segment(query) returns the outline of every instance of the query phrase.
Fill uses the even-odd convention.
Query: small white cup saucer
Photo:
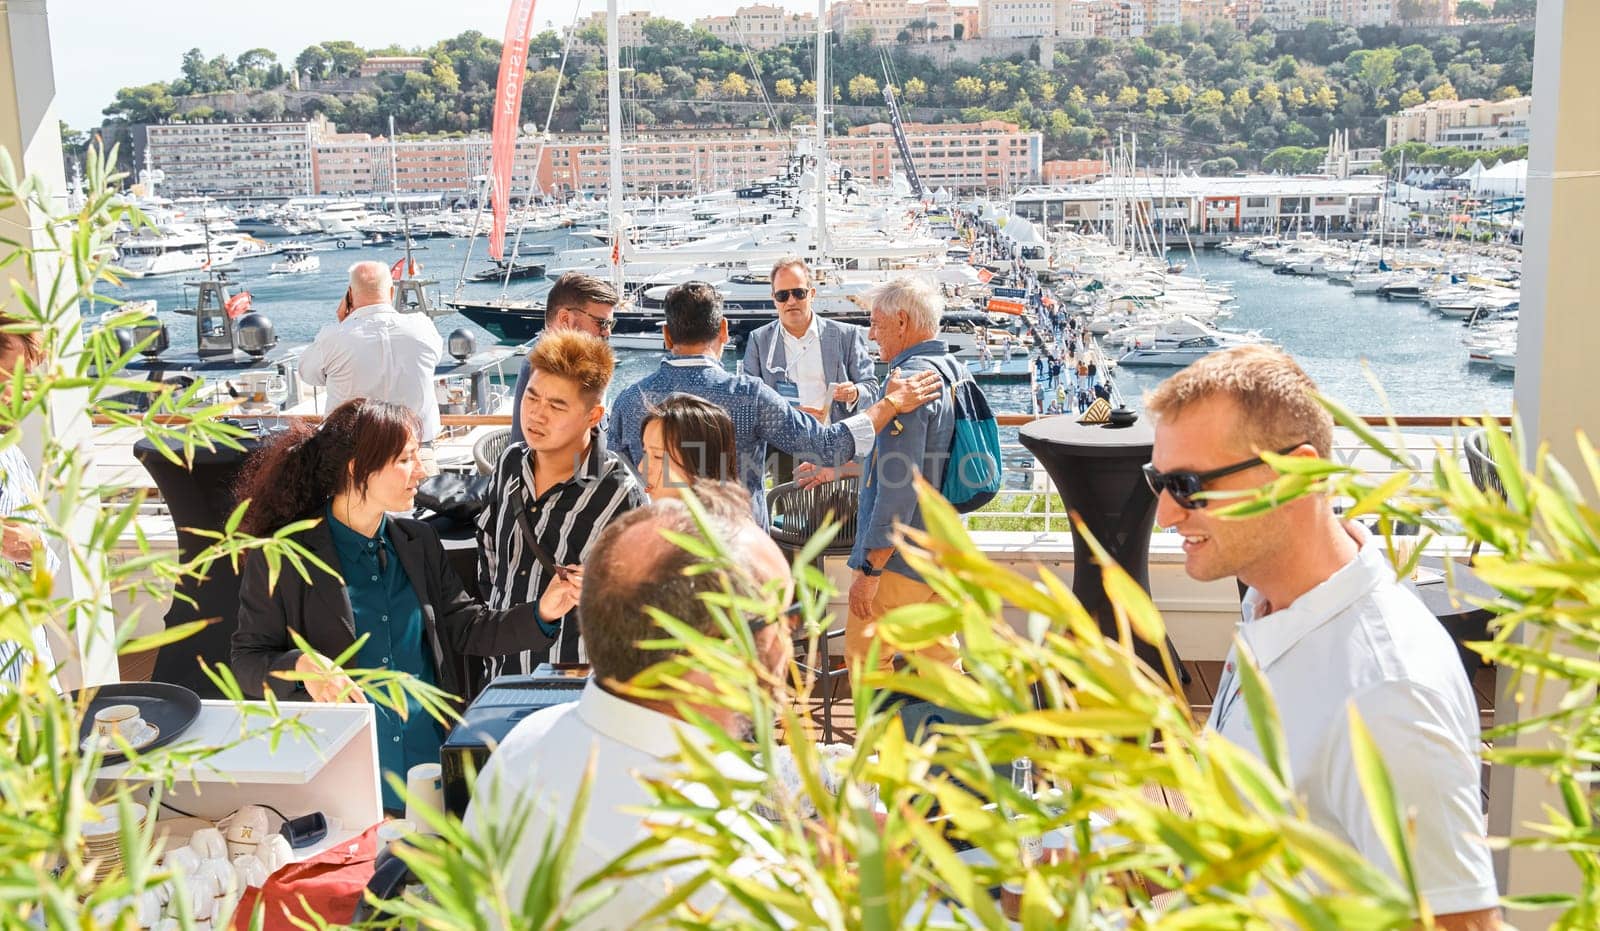
[[[126,741],[133,750],[143,749],[153,743],[160,735],[159,727],[148,721],[141,721],[139,729]],[[81,749],[86,751],[96,746],[104,752],[117,752],[120,748],[115,740],[92,732],[81,742]]]

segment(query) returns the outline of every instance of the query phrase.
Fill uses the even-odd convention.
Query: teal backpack
[[[967,513],[979,509],[995,498],[1001,486],[1002,458],[997,421],[981,389],[968,371],[949,357],[928,359],[933,367],[950,386],[954,406],[955,422],[949,455],[940,489],[942,495],[958,512]]]

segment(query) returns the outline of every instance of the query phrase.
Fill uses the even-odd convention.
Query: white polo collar
[[[705,354],[695,355],[670,355],[662,360],[664,364],[676,367],[721,367],[721,361]]]
[[[1241,606],[1243,618],[1239,633],[1251,650],[1259,668],[1265,670],[1303,638],[1335,618],[1357,601],[1386,581],[1394,582],[1394,571],[1383,550],[1362,527],[1352,524],[1345,527],[1359,547],[1355,558],[1298,598],[1290,605],[1264,616],[1257,616],[1264,603],[1264,597],[1253,588],[1247,591]]]
[[[350,311],[346,318],[348,320],[358,317],[369,317],[381,313],[394,313],[396,308],[390,303],[379,303],[363,305]]]
[[[679,734],[684,735],[692,742],[709,744],[709,738],[685,722],[608,692],[592,679],[585,685],[575,711],[587,726],[595,732],[637,751],[656,758],[669,758],[677,755],[680,750]]]

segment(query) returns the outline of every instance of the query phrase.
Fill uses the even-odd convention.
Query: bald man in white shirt
[[[398,312],[393,305],[393,282],[388,269],[382,262],[365,261],[349,267],[349,289],[338,307],[338,323],[324,327],[299,359],[299,374],[307,384],[327,387],[327,411],[352,398],[366,398],[400,404],[416,412],[422,423],[420,456],[429,475],[438,474],[433,445],[441,426],[435,383],[435,369],[443,353],[443,341],[434,323],[424,314]]]

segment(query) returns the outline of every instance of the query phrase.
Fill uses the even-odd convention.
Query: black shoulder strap
[[[514,505],[517,522],[529,547],[540,564],[553,579],[563,574],[549,553],[539,542],[529,517],[533,502],[532,490],[523,481],[520,495],[521,501]],[[522,481],[519,475],[517,481]]]

